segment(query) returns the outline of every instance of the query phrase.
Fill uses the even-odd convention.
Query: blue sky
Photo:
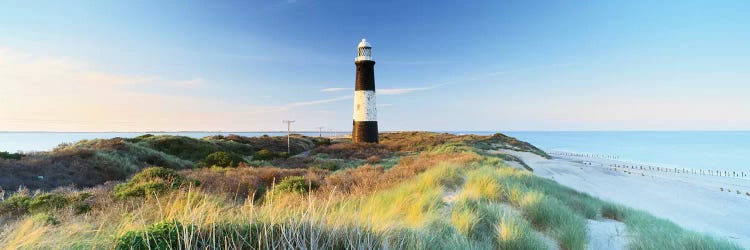
[[[5,1],[0,8],[0,130],[95,131],[200,130],[248,131],[284,129],[281,119],[294,119],[298,130],[313,130],[318,126],[345,131],[351,128],[355,46],[363,36],[373,44],[381,130],[701,130],[750,129],[750,7],[747,1],[418,1],[295,1]]]

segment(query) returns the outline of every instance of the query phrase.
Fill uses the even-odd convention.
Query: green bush
[[[140,231],[130,231],[126,233],[118,239],[116,241],[115,249],[121,250],[142,249],[155,249],[162,250],[173,249],[178,246],[182,246],[182,248],[189,248],[181,241],[183,233],[192,234],[196,232],[196,227],[189,225],[184,225],[178,221],[164,221],[150,226],[144,230]]]
[[[49,213],[41,213],[35,215],[31,217],[34,222],[40,223],[46,225],[56,225],[60,224],[60,222],[53,214]]]
[[[130,181],[115,186],[114,190],[115,196],[119,198],[134,197],[144,197],[151,194],[160,194],[170,190],[174,190],[191,185],[199,185],[199,182],[187,179],[173,170],[159,167],[149,167],[132,177]]]
[[[72,207],[75,214],[83,214],[89,212],[91,209],[90,198],[94,196],[89,193],[82,192],[72,197],[71,198]]]
[[[47,212],[52,210],[59,209],[65,207],[69,204],[69,200],[67,196],[61,193],[47,193],[34,196],[31,200],[29,204],[29,211],[33,213],[43,212]]]
[[[314,183],[309,183],[304,176],[288,176],[283,179],[277,186],[276,184],[274,191],[277,192],[290,192],[302,194],[308,192],[310,188],[314,189],[318,186]]]
[[[8,159],[19,160],[23,157],[25,156],[25,155],[18,153],[10,153],[6,151],[0,151],[0,158]]]
[[[200,167],[209,167],[213,166],[226,167],[237,167],[241,163],[246,162],[241,156],[233,153],[220,151],[221,152],[215,152],[210,154],[200,161],[198,165]]]
[[[215,152],[220,151],[230,152],[240,154],[248,154],[253,151],[253,146],[232,141],[220,140],[198,139],[182,136],[161,135],[157,136],[139,137],[133,141],[140,145],[184,159],[192,161],[198,161]]]
[[[263,161],[272,160],[278,158],[286,158],[290,155],[286,152],[278,153],[271,151],[267,149],[261,149],[253,154],[253,159],[254,161],[258,160]]]
[[[29,206],[31,202],[31,198],[27,194],[17,193],[0,203],[0,215],[4,214],[17,215],[28,213],[29,209]]]

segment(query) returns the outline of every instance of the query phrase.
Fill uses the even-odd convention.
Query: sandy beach
[[[750,197],[745,194],[750,191],[750,180],[736,178],[690,174],[672,173],[635,169],[611,168],[613,164],[623,165],[629,163],[613,160],[582,157],[557,156],[552,159],[546,159],[531,153],[506,150],[499,151],[517,156],[534,169],[535,175],[554,180],[561,184],[589,194],[599,198],[646,211],[658,217],[668,219],[687,229],[729,239],[736,242],[745,248],[750,248],[750,227],[747,223],[750,216]]]

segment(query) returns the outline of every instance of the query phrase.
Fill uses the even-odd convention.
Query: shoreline
[[[746,248],[750,248],[750,228],[746,224],[746,218],[750,218],[750,197],[744,193],[750,191],[750,180],[730,177],[662,172],[637,169],[625,169],[609,167],[614,164],[623,164],[623,161],[584,157],[556,156],[548,160],[531,153],[506,150],[499,150],[498,152],[515,155],[533,168],[535,175],[553,180],[563,185],[599,198],[645,211],[661,218],[667,219],[687,229],[728,239],[736,242]],[[742,194],[737,194],[738,189]]]

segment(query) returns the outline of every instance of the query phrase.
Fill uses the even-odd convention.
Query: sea
[[[497,131],[530,143],[548,152],[561,152],[607,156],[615,156],[620,160],[645,165],[694,169],[707,169],[733,171],[750,171],[750,131],[580,131]],[[0,151],[17,152],[27,152],[48,151],[63,143],[71,143],[86,139],[123,137],[127,138],[139,136],[148,133],[142,132],[0,132]],[[147,132],[156,135],[177,135],[201,138],[206,136],[236,134],[244,136],[259,136],[266,135],[275,136],[286,135],[286,132]],[[326,131],[321,134],[317,132],[294,132],[310,136],[336,136],[345,135],[345,132],[332,132]],[[496,131],[438,131],[459,134],[470,134],[487,135],[496,133]]]

